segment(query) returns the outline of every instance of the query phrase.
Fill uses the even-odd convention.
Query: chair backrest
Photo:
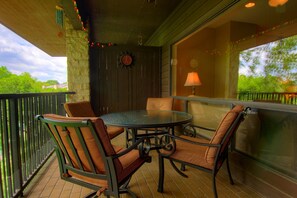
[[[88,101],[80,101],[82,102],[78,102],[64,103],[64,108],[69,117],[96,117],[96,116],[93,110],[90,102]]]
[[[225,152],[229,145],[231,141],[230,141],[232,137],[236,131],[244,117],[244,112],[243,114],[244,109],[242,105],[237,105],[228,112],[226,114],[222,120],[221,121],[214,135],[210,141],[210,144],[221,144],[220,153],[221,153]],[[210,147],[206,150],[205,157],[207,161],[207,162],[213,165],[215,163],[215,159],[217,155],[218,149],[217,147]]]
[[[68,117],[51,114],[46,114],[38,118],[40,119],[46,126],[57,146],[56,150],[58,154],[57,155],[62,173],[63,177],[78,177],[101,186],[108,186],[106,171],[107,163],[105,157],[116,154],[115,150],[111,143],[103,122],[100,118],[93,117],[88,119],[81,117]],[[114,169],[119,171],[123,169],[122,165],[118,159],[114,159]]]
[[[147,101],[146,110],[172,110],[173,102],[173,98],[167,97],[165,98],[148,98]]]

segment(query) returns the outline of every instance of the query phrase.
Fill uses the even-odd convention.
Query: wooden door
[[[128,110],[145,109],[147,97],[160,97],[161,92],[161,88],[160,84],[161,80],[161,49],[158,47],[141,47],[137,46],[133,47],[121,46],[111,46],[113,47],[99,48],[90,48],[90,74],[91,102],[96,114],[100,115],[112,112],[126,111]],[[120,56],[126,53],[131,55],[133,59],[131,66],[123,66],[120,62]]]

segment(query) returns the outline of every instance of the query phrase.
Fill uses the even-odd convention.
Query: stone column
[[[85,100],[90,102],[90,79],[89,60],[88,37],[88,31],[80,30],[75,30],[66,17],[65,28],[66,26],[66,45],[67,67],[68,90],[76,92],[76,94],[72,95],[67,101],[73,102]]]

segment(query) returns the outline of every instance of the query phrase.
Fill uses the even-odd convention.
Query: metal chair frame
[[[224,136],[220,144],[214,144],[202,143],[188,140],[174,135],[166,134],[160,139],[160,148],[164,149],[171,152],[168,154],[163,154],[159,150],[158,154],[159,162],[159,175],[158,192],[163,192],[164,174],[164,158],[168,159],[173,167],[180,175],[184,177],[189,177],[185,173],[181,172],[185,169],[185,166],[189,166],[212,174],[212,182],[214,197],[218,197],[215,178],[217,174],[226,159],[227,170],[229,177],[230,182],[233,186],[234,182],[231,173],[229,163],[228,153],[231,140],[240,124],[243,121],[248,109],[251,108],[246,108],[245,110],[239,113],[235,120],[231,125]],[[210,169],[190,163],[180,160],[169,157],[175,152],[176,146],[175,140],[187,142],[192,144],[197,145],[217,148],[213,169]],[[174,162],[182,163],[181,170],[176,166]],[[201,128],[207,131],[207,128],[193,125],[190,126],[194,128]],[[192,132],[192,136],[196,136],[196,131]],[[168,144],[168,138],[171,140]],[[214,131],[213,129],[209,129],[210,131]]]
[[[88,197],[96,196],[97,191],[104,190],[104,194],[108,197],[110,196],[119,197],[120,194],[124,193],[128,193],[132,195],[133,198],[137,196],[127,188],[132,175],[146,162],[150,162],[151,158],[148,154],[150,145],[148,145],[145,138],[141,138],[128,148],[121,152],[111,156],[107,156],[100,138],[99,137],[93,124],[90,120],[78,121],[59,121],[45,118],[39,115],[36,119],[40,120],[48,130],[55,144],[55,149],[59,165],[61,179],[95,190],[96,191],[87,196]],[[140,155],[144,160],[140,166],[132,172],[128,174],[128,176],[121,181],[118,181],[116,169],[114,162],[114,160],[126,154],[132,150],[133,149],[139,149]],[[105,173],[99,173],[96,171],[96,167],[91,157],[81,130],[83,127],[88,127],[97,145],[105,167]],[[91,168],[91,172],[85,171],[74,144],[69,136],[68,127],[74,128],[76,134],[79,138],[79,142],[83,149],[85,155]],[[69,176],[68,172],[69,170],[77,174],[91,178],[98,179],[107,180],[108,188],[106,189],[88,182],[78,179]],[[70,157],[69,152],[64,145],[57,129],[57,127],[62,127],[62,130],[68,133],[67,140],[71,148],[71,151],[75,157],[78,167],[76,167]]]
[[[154,139],[155,143],[153,144],[157,145],[159,143],[157,143],[159,138],[157,137],[159,136],[170,133],[170,131],[174,132],[174,131],[173,127],[164,127],[162,128],[146,128],[130,129],[126,129],[126,142],[128,147],[129,143],[129,142],[133,141],[132,142],[141,137],[147,137],[151,139]],[[147,98],[146,110],[164,110],[171,111],[173,106],[173,103],[174,99],[169,97],[165,98]],[[167,108],[163,108],[163,109],[149,106],[155,103],[158,104],[162,103],[162,99],[163,101],[164,99],[169,101],[166,102],[170,102]],[[129,137],[129,136],[133,136],[132,133],[134,133],[135,139]],[[144,131],[144,134],[141,134],[137,132],[140,131]],[[155,149],[153,146],[151,149]]]

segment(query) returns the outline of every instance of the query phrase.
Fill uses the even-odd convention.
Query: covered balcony
[[[43,134],[44,130],[34,118],[38,114],[51,113],[65,115],[62,103],[89,100],[97,116],[110,113],[131,110],[144,109],[147,97],[174,97],[174,110],[192,113],[194,123],[214,128],[218,126],[220,120],[231,105],[239,104],[253,108],[238,130],[232,144],[230,162],[236,185],[229,185],[225,166],[217,175],[218,193],[220,197],[297,197],[297,145],[297,122],[296,91],[285,91],[281,93],[240,96],[237,90],[240,66],[240,54],[245,50],[293,36],[297,34],[296,14],[297,2],[293,0],[284,1],[270,0],[241,1],[237,0],[143,0],[124,1],[94,0],[66,0],[56,1],[46,0],[38,3],[34,0],[24,1],[11,0],[3,3],[0,9],[0,17],[1,23],[52,56],[67,56],[68,93],[47,94],[1,95],[1,181],[0,196],[8,197],[83,197],[91,190],[67,183],[59,179],[57,162],[49,136]],[[157,192],[158,160],[154,150],[152,164],[146,164],[134,176],[130,184],[132,190],[140,197],[212,197],[211,181],[207,174],[188,168],[192,176],[188,179],[182,178],[174,172],[170,165],[166,163],[165,190],[163,194]],[[198,72],[201,81],[200,85],[194,83],[195,93],[192,86],[184,86],[189,72]],[[118,144],[123,145],[125,141],[122,135],[113,140]],[[291,63],[295,65],[291,76],[295,76],[296,58]]]

